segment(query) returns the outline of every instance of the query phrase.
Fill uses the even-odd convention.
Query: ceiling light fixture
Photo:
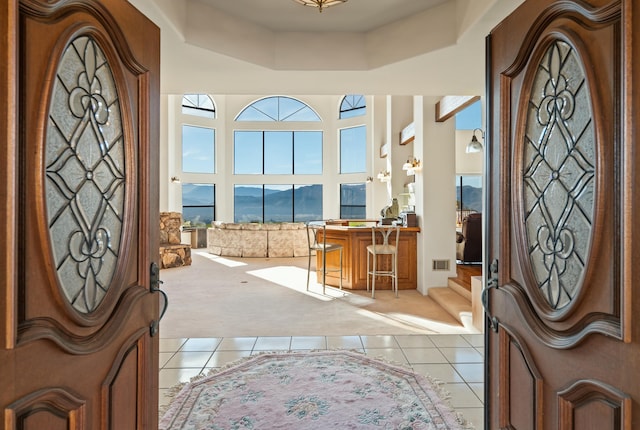
[[[471,140],[468,144],[466,148],[466,153],[477,153],[482,151],[483,149],[483,145],[478,140],[476,136],[476,131],[479,131],[481,134],[481,138],[484,142],[485,138],[485,135],[483,131],[479,128],[477,128],[473,130],[473,135]]]
[[[293,0],[296,2],[305,6],[316,7],[318,8],[320,13],[323,11],[323,8],[331,7],[332,6],[347,2],[347,0]]]

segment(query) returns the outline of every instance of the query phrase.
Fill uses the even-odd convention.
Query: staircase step
[[[472,308],[471,301],[467,299],[449,287],[434,287],[429,289],[428,296],[430,297],[456,319],[466,328],[474,330],[472,315]]]
[[[471,302],[472,298],[471,289],[470,283],[466,283],[460,282],[459,278],[448,278],[448,287],[450,288],[462,296],[470,302]]]

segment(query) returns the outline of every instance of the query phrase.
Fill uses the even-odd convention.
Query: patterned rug
[[[450,408],[437,383],[408,369],[350,351],[316,351],[318,352],[270,353],[254,356],[184,385],[160,420],[160,430],[187,429],[199,430],[256,429],[464,429],[468,428],[461,416]]]

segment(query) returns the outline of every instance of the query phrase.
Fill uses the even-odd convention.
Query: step
[[[472,298],[471,288],[470,283],[468,286],[463,283],[457,278],[448,278],[448,287],[450,288],[462,296],[470,302],[471,302]]]
[[[429,289],[428,296],[430,297],[456,319],[466,328],[475,331],[473,324],[471,301],[467,299],[449,287],[434,287]]]

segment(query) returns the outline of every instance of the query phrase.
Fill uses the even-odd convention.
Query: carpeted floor
[[[376,298],[372,299],[367,291],[351,291],[328,287],[324,296],[320,285],[312,281],[310,291],[306,291],[307,258],[255,258],[247,259],[218,257],[203,250],[193,250],[193,264],[188,267],[161,270],[162,286],[169,298],[168,309],[161,323],[160,336],[166,338],[256,336],[374,335],[431,334],[440,333],[455,334],[468,332],[463,326],[431,299],[414,290],[400,290],[398,299],[389,291],[376,291]]]
[[[404,367],[393,365],[356,352],[344,351],[316,351],[292,353],[267,353],[252,357],[185,385],[162,418],[159,426],[161,430],[186,429],[240,429],[244,428],[283,429],[428,429],[451,430],[467,428],[462,417],[449,407],[438,384]]]

